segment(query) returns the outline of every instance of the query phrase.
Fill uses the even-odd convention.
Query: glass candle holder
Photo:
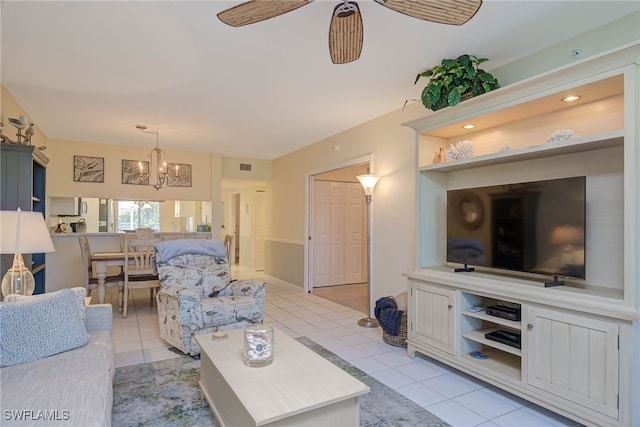
[[[244,331],[244,342],[243,361],[247,366],[256,367],[268,366],[273,362],[274,350],[274,330],[272,326],[265,326],[261,325],[259,326],[246,328]]]

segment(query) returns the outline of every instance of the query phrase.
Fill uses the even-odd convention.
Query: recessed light
[[[462,127],[465,129],[471,129],[475,128],[475,125],[473,124],[467,124]]]
[[[573,102],[579,100],[581,97],[577,95],[570,95],[563,98],[562,99],[563,102]]]

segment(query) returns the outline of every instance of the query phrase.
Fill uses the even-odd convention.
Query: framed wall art
[[[130,160],[122,159],[122,184],[145,185],[149,185],[149,161]]]
[[[192,173],[191,164],[167,163],[168,180],[167,185],[170,187],[192,187]]]
[[[74,155],[73,172],[73,180],[76,182],[81,182],[104,183],[104,158],[100,157],[82,156]]]

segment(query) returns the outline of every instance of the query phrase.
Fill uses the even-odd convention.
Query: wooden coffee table
[[[194,337],[201,347],[201,372],[200,387],[213,412],[223,426],[359,426],[359,400],[361,395],[369,392],[369,387],[356,379],[284,333],[274,327],[274,359],[271,365],[264,367],[248,367],[242,362],[243,339],[243,329],[228,331],[228,338],[221,341],[212,341],[212,334],[198,335]]]

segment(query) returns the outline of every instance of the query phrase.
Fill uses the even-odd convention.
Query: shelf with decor
[[[640,279],[635,256],[640,250],[640,194],[636,194],[640,175],[640,128],[636,118],[640,102],[640,43],[636,43],[527,79],[404,123],[416,131],[416,209],[417,234],[415,270],[406,274],[410,290],[429,285],[430,294],[446,293],[454,304],[448,330],[455,342],[449,351],[411,334],[407,339],[409,354],[422,353],[586,425],[628,426],[640,423],[640,412],[632,410],[632,402],[640,401],[640,378],[630,375],[640,369]],[[549,206],[564,206],[566,211],[584,211],[582,231],[565,243],[556,234],[557,224],[547,225]],[[580,182],[581,202],[572,204],[558,192],[529,192],[529,186],[553,180]],[[420,330],[432,330],[426,314],[432,309],[417,300],[407,311],[408,322],[420,322]],[[521,320],[510,320],[486,314],[486,308],[502,304],[520,309]],[[488,339],[484,335],[497,329],[520,335],[520,348]],[[441,163],[439,153],[461,142],[474,148],[471,156],[456,159],[452,149],[448,160]],[[563,386],[568,374],[592,384],[602,385],[599,397],[578,385]],[[450,236],[462,239],[465,246],[453,247],[466,255],[451,254]],[[590,367],[584,355],[597,354],[598,362]],[[551,262],[576,268],[569,270],[550,267]],[[581,96],[576,102],[562,101],[571,94]]]
[[[515,149],[511,149],[469,158],[442,163],[437,163],[420,167],[419,171],[452,172],[472,168],[496,165],[534,159],[541,159],[547,157],[583,152],[607,148],[624,146],[624,130],[616,130],[602,134],[598,134],[585,137],[577,137],[562,141],[551,142],[545,144]]]

